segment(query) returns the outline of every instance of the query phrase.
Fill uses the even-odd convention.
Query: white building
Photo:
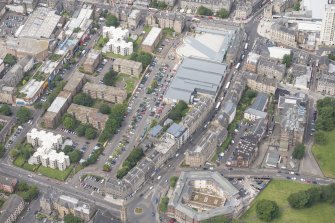
[[[33,145],[34,147],[38,147],[36,151],[30,158],[27,162],[32,165],[35,164],[42,164],[42,166],[49,167],[53,169],[65,170],[70,164],[69,156],[65,155],[63,152],[57,153],[56,149],[60,149],[63,142],[62,136],[59,134],[56,135],[51,132],[47,132],[43,130],[39,130],[34,127],[27,135],[27,142]]]
[[[133,53],[133,43],[131,42],[127,42],[128,39],[130,35],[129,30],[121,28],[120,27],[116,28],[112,26],[110,27],[105,27],[104,25],[103,30],[103,37],[105,38],[109,38],[109,40],[102,50],[103,53],[112,52],[115,54],[119,54],[125,56],[129,55]]]
[[[335,43],[335,6],[333,3],[332,5],[328,5],[326,6],[326,10],[322,23],[322,25],[320,37],[320,43],[324,45],[334,45]]]

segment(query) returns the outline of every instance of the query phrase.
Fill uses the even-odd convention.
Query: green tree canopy
[[[111,86],[115,86],[117,79],[117,73],[112,70],[109,71],[104,75],[103,80],[102,80],[105,85]]]
[[[104,104],[101,104],[99,108],[99,112],[103,114],[109,114],[111,110],[111,109],[108,104],[102,103]]]
[[[119,24],[117,17],[109,13],[108,15],[107,13],[106,19],[106,23],[105,21],[106,26],[110,27],[111,26],[117,27]]]
[[[93,106],[94,101],[93,100],[90,96],[91,95],[89,95],[85,93],[80,93],[78,94],[73,98],[73,102],[76,104],[89,107]]]
[[[146,53],[146,52],[141,51],[137,53],[136,52],[132,54],[130,59],[135,61],[140,62],[142,63],[144,68],[148,66],[151,63],[152,59],[152,55],[150,53]]]
[[[229,12],[224,8],[220,9],[217,13],[217,15],[221,18],[225,18],[229,17]]]
[[[64,218],[64,223],[83,223],[84,221],[80,219],[81,218],[75,216],[71,214],[67,214],[69,215],[65,215]]]
[[[18,121],[20,124],[25,123],[29,121],[29,118],[30,120],[32,116],[31,112],[28,108],[24,107],[20,107],[18,111],[17,112],[16,116]]]
[[[74,129],[76,125],[76,121],[74,117],[73,116],[69,114],[65,114],[63,117],[63,119],[62,123],[65,129],[72,130]]]
[[[82,124],[81,124],[75,129],[77,130],[75,130],[77,135],[80,137],[84,136],[85,134],[86,126]]]
[[[171,176],[173,177],[170,177],[170,187],[173,188],[175,187],[177,182],[179,178],[180,177],[175,176]]]
[[[86,128],[85,133],[85,137],[90,140],[95,139],[97,136],[97,132],[94,128],[89,126],[89,127]]]
[[[73,150],[73,151],[69,153],[69,158],[71,163],[76,163],[81,159],[82,155],[82,153],[78,150]]]
[[[256,209],[257,217],[262,220],[268,222],[269,222],[279,216],[279,209],[277,204],[275,201],[267,200],[264,199],[259,201],[258,202],[256,205]]]
[[[285,67],[290,67],[292,63],[292,59],[293,59],[292,55],[288,54],[285,54],[283,57],[282,64],[284,64],[287,66]]]
[[[293,158],[296,159],[301,160],[303,157],[305,152],[305,148],[304,144],[300,143],[301,144],[296,145],[292,154]]]
[[[320,145],[324,145],[327,144],[327,139],[326,134],[322,131],[317,131],[316,133],[315,131],[314,139],[316,144]]]
[[[10,54],[6,54],[6,55],[3,61],[4,63],[9,65],[12,66],[15,64],[16,64],[17,59],[16,58],[14,55]]]
[[[10,116],[12,115],[12,112],[10,106],[6,104],[2,104],[4,105],[1,105],[0,109],[0,113],[1,115]]]
[[[1,159],[4,155],[6,151],[6,150],[3,144],[0,144],[0,157]]]
[[[197,10],[197,14],[200,15],[209,16],[213,15],[213,11],[210,9],[203,6],[200,6]]]
[[[309,201],[309,194],[304,191],[298,191],[300,192],[293,193],[288,197],[288,201],[291,207],[296,209],[305,208]]]

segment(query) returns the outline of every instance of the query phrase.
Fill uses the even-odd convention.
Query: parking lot
[[[26,18],[25,16],[16,14],[14,13],[7,13],[3,18],[0,23],[0,35],[3,36],[13,36],[18,28],[25,22]]]
[[[104,183],[105,179],[103,177],[91,175],[86,175],[81,181],[81,185],[83,188],[91,193],[97,192],[95,193],[101,193],[101,191],[100,187],[104,185]]]

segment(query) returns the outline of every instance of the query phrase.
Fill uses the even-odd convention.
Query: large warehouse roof
[[[50,38],[56,27],[60,20],[61,16],[55,14],[55,11],[47,8],[44,8],[40,7],[35,10],[29,17],[23,27],[19,35],[19,37],[23,37],[42,38]]]
[[[179,67],[177,71],[176,75],[171,84],[165,96],[167,99],[177,101],[182,100],[188,103],[192,94],[195,90],[199,92],[212,95],[216,95],[216,93],[220,86],[225,75],[225,71],[227,67],[227,65],[219,63],[203,60],[195,58],[184,58],[183,62]]]

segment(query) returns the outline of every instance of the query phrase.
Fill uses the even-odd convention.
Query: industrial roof
[[[142,45],[152,46],[162,31],[162,29],[157,27],[152,27],[152,28],[149,33],[145,39],[142,43]]]
[[[312,0],[303,0],[302,4],[304,9],[307,11],[312,11],[312,18],[314,19],[318,19],[322,20],[324,17],[325,13],[325,9],[328,2],[328,0],[318,0],[320,1]]]
[[[19,37],[30,37],[38,39],[39,38],[50,38],[50,37],[54,31],[61,17],[61,16],[55,14],[55,10],[52,10],[48,8],[40,7],[36,9],[35,9],[33,13],[29,16],[22,29],[19,35]]]
[[[177,101],[182,100],[188,103],[192,94],[195,90],[199,92],[212,95],[216,95],[217,91],[222,83],[227,65],[209,61],[193,58],[184,58],[183,62],[179,67],[173,80],[165,96],[166,98],[171,99]]]

